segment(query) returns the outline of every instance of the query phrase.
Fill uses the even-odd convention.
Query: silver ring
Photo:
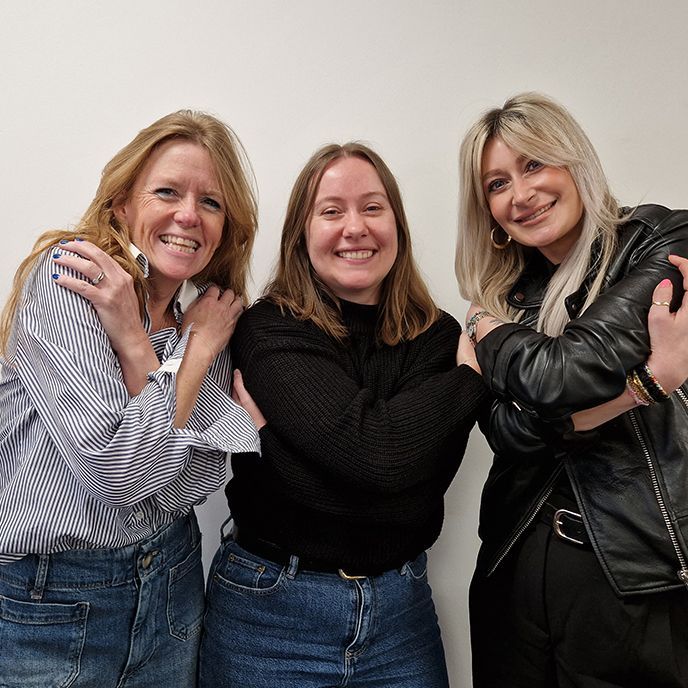
[[[657,301],[653,300],[652,303],[654,305],[659,306],[663,306],[670,307],[670,302],[666,301]]]
[[[102,270],[95,278],[91,280],[91,284],[94,286],[98,285],[105,277],[105,274]]]

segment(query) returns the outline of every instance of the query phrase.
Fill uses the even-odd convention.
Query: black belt
[[[553,504],[547,501],[542,507],[539,513],[540,520],[544,523],[551,527],[556,536],[560,539],[579,546],[590,546],[591,542],[582,519],[581,514],[566,507]]]
[[[236,527],[233,533],[234,541],[246,551],[279,565],[286,566],[290,565],[292,553],[276,544],[263,539],[252,536],[242,530],[241,535]],[[384,570],[373,570],[363,573],[349,567],[340,567],[328,561],[298,556],[298,568],[302,571],[311,571],[325,573],[335,573],[345,580],[352,580],[378,576],[385,572]]]

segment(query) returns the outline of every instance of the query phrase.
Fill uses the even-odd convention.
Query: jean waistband
[[[200,543],[201,537],[195,514],[191,513],[176,519],[170,524],[161,528],[151,536],[137,543],[118,548],[76,549],[44,555],[31,554],[9,564],[0,566],[0,579],[12,584],[21,585],[23,581],[33,580],[40,566],[46,567],[45,588],[59,588],[63,586],[98,587],[128,582],[140,575],[143,568],[148,575],[181,554],[194,548]]]
[[[333,573],[338,574],[343,578],[362,578],[379,576],[388,571],[402,568],[406,562],[405,560],[396,565],[391,565],[385,568],[375,567],[353,567],[320,559],[297,556],[298,569],[302,571],[310,571],[322,573]],[[257,556],[270,561],[281,566],[289,566],[293,559],[293,554],[279,545],[251,535],[235,526],[233,533],[233,539],[241,548]]]

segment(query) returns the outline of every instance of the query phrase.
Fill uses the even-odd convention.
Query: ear
[[[112,210],[115,216],[122,224],[126,225],[127,223],[126,195],[122,192],[116,196],[112,203]]]

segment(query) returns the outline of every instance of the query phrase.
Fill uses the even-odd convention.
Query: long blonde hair
[[[481,169],[484,146],[491,138],[499,138],[516,153],[547,165],[566,168],[570,172],[584,207],[581,236],[551,278],[542,302],[537,329],[550,335],[560,335],[569,319],[563,300],[577,290],[590,272],[596,273],[582,309],[587,308],[599,295],[605,272],[616,247],[619,207],[611,192],[599,159],[591,143],[579,125],[565,108],[544,95],[530,92],[511,97],[502,107],[486,112],[467,132],[460,147],[460,206],[455,268],[461,294],[466,300],[478,303],[491,313],[505,320],[518,319],[519,313],[507,305],[506,298],[525,265],[526,249],[513,240],[501,251],[492,245],[490,234],[496,223],[492,217],[483,191]]]
[[[381,310],[378,332],[379,340],[392,346],[403,340],[411,340],[430,327],[439,318],[439,310],[433,301],[413,259],[410,234],[400,192],[395,178],[380,156],[368,147],[358,142],[350,142],[343,145],[331,144],[318,149],[306,164],[298,176],[291,193],[282,232],[279,261],[273,279],[264,292],[265,298],[287,309],[297,318],[311,321],[335,339],[344,340],[348,334],[338,309],[339,300],[317,275],[309,259],[306,243],[306,235],[321,178],[327,167],[340,158],[357,157],[369,162],[375,169],[384,187],[396,220],[398,244],[397,256],[390,271],[383,281],[380,300]]]
[[[25,282],[42,253],[49,247],[64,239],[71,239],[77,235],[99,246],[133,277],[141,310],[145,304],[146,280],[140,266],[129,251],[130,231],[115,215],[113,207],[116,201],[126,198],[140,172],[154,150],[165,142],[174,139],[187,140],[202,146],[207,150],[214,165],[223,198],[226,215],[221,242],[206,268],[196,277],[201,281],[212,282],[241,294],[245,292],[251,252],[257,227],[257,208],[252,171],[243,147],[232,129],[213,116],[203,112],[180,110],[163,117],[144,129],[112,158],[104,168],[96,194],[83,216],[73,230],[54,230],[42,234],[16,272],[11,292],[0,319],[0,353],[5,353]]]

